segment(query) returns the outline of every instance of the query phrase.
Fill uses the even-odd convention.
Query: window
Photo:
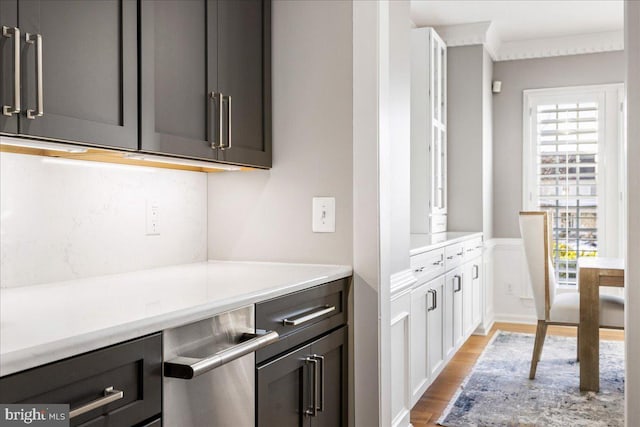
[[[620,185],[623,174],[618,161],[620,154],[622,84],[584,87],[524,91],[523,204],[524,210],[544,210],[549,212],[552,218],[553,258],[557,284],[574,287],[577,280],[577,259],[581,257],[604,256],[619,256],[621,242],[620,236],[623,228]]]

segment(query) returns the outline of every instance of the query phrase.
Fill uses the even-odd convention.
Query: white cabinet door
[[[473,294],[472,301],[472,321],[474,330],[481,322],[482,320],[482,310],[484,298],[483,285],[482,277],[483,277],[483,257],[476,257],[471,263],[471,268],[472,290]]]
[[[474,289],[473,274],[472,270],[474,270],[471,262],[465,263],[462,269],[462,294],[463,302],[462,306],[463,316],[463,324],[464,338],[466,339],[473,331],[476,325],[474,324],[473,313]]]
[[[428,370],[430,381],[433,381],[442,368],[445,355],[443,344],[444,334],[444,296],[445,288],[444,284],[445,278],[442,276],[430,283],[428,295],[429,299],[427,302],[427,324],[428,332],[427,336]]]
[[[432,292],[430,292],[430,283],[426,283],[411,291],[411,340],[410,344],[411,358],[411,387],[412,397],[411,401],[412,407],[417,402],[426,389],[429,378],[429,367],[427,338],[428,330],[427,310],[433,305]]]
[[[462,341],[463,337],[462,286],[462,276],[461,267],[457,267],[446,274],[445,279],[444,314],[444,346],[446,359],[449,359]]]
[[[411,406],[410,383],[410,324],[411,294],[407,291],[391,300],[391,367],[392,371],[391,382],[391,399],[392,421],[392,426],[404,426],[409,424],[409,417]]]

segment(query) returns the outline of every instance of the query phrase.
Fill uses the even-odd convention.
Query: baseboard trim
[[[494,323],[508,323],[529,324],[533,325],[537,324],[537,317],[533,315],[525,315],[503,314],[494,314]]]

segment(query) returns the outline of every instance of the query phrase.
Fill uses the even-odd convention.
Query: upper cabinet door
[[[267,0],[249,0],[243,1],[221,0],[218,4],[218,80],[217,89],[223,96],[224,122],[232,124],[230,130],[224,129],[222,145],[224,149],[218,149],[218,159],[225,162],[262,167],[271,167],[272,162],[271,147],[271,2]]]
[[[141,151],[151,152],[210,160],[216,160],[216,150],[212,148],[210,126],[215,124],[214,118],[219,118],[216,101],[208,95],[215,92],[217,81],[217,2],[205,0],[142,0],[141,19]]]
[[[21,41],[22,110],[19,120],[19,134],[72,141],[101,146],[115,146],[126,149],[136,149],[138,140],[137,69],[137,2],[132,0],[73,1],[54,0],[19,0],[18,4]],[[9,38],[3,37],[2,50],[4,70]],[[8,85],[3,71],[3,88]]]
[[[17,4],[17,0],[9,1],[1,0],[0,5],[0,107],[0,132],[14,134],[18,132],[18,119],[20,112],[20,60],[19,55],[21,43],[20,36],[20,30],[18,25]]]

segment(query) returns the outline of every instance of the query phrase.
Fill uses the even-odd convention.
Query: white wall
[[[483,213],[482,218],[482,228],[484,239],[489,241],[493,236],[493,95],[492,91],[493,71],[494,63],[486,48],[483,48],[482,96],[482,209]]]
[[[496,62],[494,66],[494,80],[502,80],[502,92],[493,97],[493,121],[494,145],[493,162],[495,166],[493,170],[493,228],[494,236],[500,238],[518,238],[519,234],[517,215],[522,206],[522,92],[526,89],[530,89],[610,83],[618,83],[624,81],[624,52],[615,52]]]
[[[25,286],[206,260],[206,195],[207,179],[204,173],[109,164],[2,152],[0,158],[0,287]],[[146,200],[157,202],[160,209],[161,235],[146,236]]]
[[[625,4],[625,45],[627,62],[626,67],[627,101],[627,145],[628,231],[625,280],[626,302],[625,311],[626,317],[625,322],[626,350],[625,413],[626,425],[631,427],[640,425],[640,406],[636,403],[640,402],[640,366],[637,362],[637,356],[640,352],[640,264],[636,261],[640,260],[640,190],[640,167],[640,120],[640,51],[640,2],[627,0]]]
[[[351,264],[353,259],[352,158],[352,5],[350,1],[307,1],[303,2],[273,1],[272,13],[273,168],[268,171],[256,171],[233,175],[225,174],[210,174],[208,194],[208,252],[211,259]],[[313,233],[311,227],[313,196],[331,196],[336,198],[336,233]]]
[[[484,49],[482,45],[447,48],[447,161],[448,207],[447,218],[449,231],[481,231],[483,227],[483,103],[483,85]]]

